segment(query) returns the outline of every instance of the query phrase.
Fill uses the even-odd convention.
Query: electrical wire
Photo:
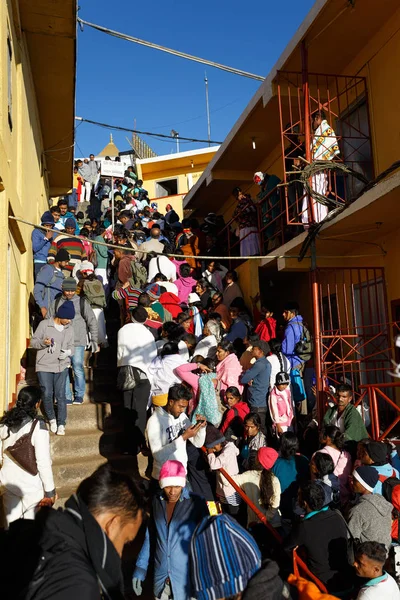
[[[212,67],[237,75],[253,79],[264,82],[265,76],[261,76],[205,59],[185,53],[150,42],[112,30],[108,28],[89,22],[78,17],[77,20],[81,27],[81,31],[83,31],[83,24],[94,29],[115,37],[141,45],[167,53]]]
[[[108,129],[112,129],[118,131],[123,131],[143,135],[170,140],[177,140],[185,142],[210,143],[219,145],[223,143],[220,141],[200,139],[169,135],[160,133],[155,133],[144,131],[140,131],[135,129],[118,126],[113,125],[92,120],[81,117],[76,116],[75,119],[79,121],[84,122],[102,127]]]

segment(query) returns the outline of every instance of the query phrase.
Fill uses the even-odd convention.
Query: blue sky
[[[80,0],[79,16],[88,21],[150,41],[211,60],[261,75],[267,75],[315,0],[246,0],[203,0],[197,4],[181,0],[153,0],[137,3],[132,0]],[[78,57],[76,114],[85,118],[132,128],[136,118],[136,129],[169,134],[173,128],[182,136],[207,139],[204,76],[205,69],[202,65],[108,36],[85,26],[83,33],[78,28]],[[211,116],[211,136],[213,140],[223,140],[259,86],[259,82],[207,67]],[[75,154],[79,156],[99,153],[109,140],[110,130],[83,123],[77,129]],[[157,154],[168,154],[176,150],[175,142],[143,137]],[[112,132],[119,150],[127,150],[129,146],[125,138],[129,133]],[[181,143],[181,150],[204,147],[205,144]]]

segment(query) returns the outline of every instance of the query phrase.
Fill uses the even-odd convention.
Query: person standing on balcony
[[[232,193],[238,202],[231,219],[237,223],[240,242],[240,256],[254,256],[260,253],[258,228],[257,213],[257,208],[249,195],[245,195],[239,187],[235,187]]]
[[[334,425],[339,428],[340,432],[345,435],[346,447],[354,457],[355,455],[357,443],[362,440],[368,438],[368,434],[361,416],[356,407],[352,404],[353,394],[351,386],[347,384],[340,384],[336,390],[337,404],[329,407],[324,417],[324,425]]]
[[[312,128],[311,157],[312,161],[333,161],[340,153],[337,139],[334,131],[329,124],[324,111],[321,109],[316,111],[312,114],[311,123]],[[305,195],[303,200],[302,217],[302,222],[307,224],[314,219],[318,223],[324,220],[328,213],[328,206]],[[322,196],[327,196],[329,181],[329,177],[328,172],[319,172],[312,175],[312,189]],[[313,214],[309,215],[309,203],[313,208]]]

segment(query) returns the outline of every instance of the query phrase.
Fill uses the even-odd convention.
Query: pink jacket
[[[209,464],[211,470],[217,470],[221,468],[225,469],[230,476],[237,475],[239,472],[237,457],[239,453],[239,450],[233,442],[227,442],[219,455],[209,454],[207,456]],[[216,495],[224,499],[234,494],[235,490],[227,480],[218,472],[216,480]]]
[[[198,369],[198,365],[195,363],[186,363],[182,365],[175,368],[174,373],[183,381],[189,384],[193,390],[193,394],[192,398],[189,403],[189,408],[188,413],[191,414],[196,407],[198,403],[199,376],[193,372]]]
[[[188,296],[193,290],[196,285],[196,280],[189,276],[184,278],[179,276],[174,283],[178,289],[178,296],[181,302],[187,303]]]
[[[269,403],[271,418],[274,425],[278,424],[289,428],[293,419],[293,409],[290,389],[289,387],[282,391],[280,391],[274,386],[270,392]]]
[[[239,384],[239,379],[242,373],[242,367],[236,355],[230,353],[227,357],[217,364],[216,371],[218,380],[220,385],[220,390],[221,398],[223,398],[225,394],[225,390],[231,386],[236,386],[241,394],[243,391],[243,385]]]
[[[322,452],[330,455],[334,464],[334,474],[338,477],[340,485],[341,504],[344,504],[347,500],[350,494],[349,485],[349,480],[352,470],[352,462],[350,454],[345,450],[341,451],[330,446],[326,446],[317,452]]]

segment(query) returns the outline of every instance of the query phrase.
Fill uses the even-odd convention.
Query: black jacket
[[[36,522],[36,543],[30,542],[25,549],[31,559],[32,555],[28,545],[40,551],[35,553],[35,565],[22,591],[19,586],[16,594],[16,583],[21,583],[14,580],[14,593],[10,597],[28,600],[124,600],[120,558],[115,548],[82,501],[75,494],[66,502],[65,509],[40,511],[38,517],[44,521],[38,526]],[[24,557],[24,545],[18,543],[20,555],[20,569],[26,561]]]
[[[329,509],[315,514],[311,518],[303,519],[301,523],[295,525],[285,544],[285,550],[291,550],[298,545],[305,551],[307,567],[326,585],[329,592],[343,591],[351,587],[352,570],[348,562],[347,553],[348,546],[347,541],[347,528],[342,516]]]

